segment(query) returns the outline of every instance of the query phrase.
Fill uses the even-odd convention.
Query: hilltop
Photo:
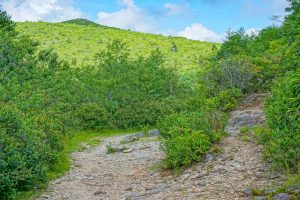
[[[221,45],[208,42],[195,41],[180,37],[168,37],[161,35],[149,34],[136,32],[103,26],[85,19],[75,19],[59,23],[35,22],[30,22],[18,23],[17,27],[18,31],[29,36],[40,43],[40,48],[53,48],[61,57],[71,61],[73,65],[84,65],[91,64],[94,59],[96,53],[105,48],[108,43],[114,39],[121,39],[127,43],[132,56],[141,56],[148,55],[153,49],[158,48],[166,55],[167,62],[176,65],[184,65],[185,67],[193,66],[197,66],[202,59],[207,57],[212,53],[214,46],[218,47]]]
[[[105,28],[106,27],[101,25],[86,19],[80,18],[76,18],[78,19],[74,19],[61,22],[61,23],[70,24],[83,25],[88,26],[101,27]]]

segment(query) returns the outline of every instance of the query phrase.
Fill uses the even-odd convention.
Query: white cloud
[[[166,14],[170,16],[174,15],[178,15],[186,13],[188,10],[188,3],[185,3],[181,5],[170,3],[168,2],[164,4],[164,8],[166,12]]]
[[[214,42],[222,42],[224,38],[224,34],[220,35],[210,30],[201,24],[199,23],[195,23],[190,26],[187,26],[184,30],[177,33],[177,36],[180,36],[188,38],[188,39],[205,41]]]
[[[136,5],[135,4],[133,0],[119,0],[119,3],[125,7],[115,12],[107,13],[109,12],[99,12],[97,15],[98,19],[97,20],[100,24],[119,28],[126,29],[130,29],[134,31],[153,33],[155,32],[155,25],[154,25],[152,17],[151,17],[147,15]]]
[[[40,21],[38,20],[53,22],[62,21],[75,18],[84,17],[81,11],[73,7],[74,0],[42,0],[44,1],[38,0],[1,0],[2,2],[1,4],[3,9],[9,13],[14,21]]]
[[[260,31],[260,29],[254,28],[249,28],[251,29],[246,29],[245,32],[246,35],[258,35]]]

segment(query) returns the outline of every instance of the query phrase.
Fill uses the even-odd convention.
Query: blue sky
[[[229,28],[235,30],[242,26],[249,32],[258,30],[272,24],[272,21],[268,18],[273,15],[279,15],[284,16],[284,9],[288,5],[286,0],[153,0],[149,1],[143,0],[42,0],[0,0],[0,4],[12,17],[16,21],[46,21],[55,22],[79,17],[86,18],[101,24],[142,32],[158,33],[166,35],[170,35],[183,36],[191,39],[211,41],[221,41],[224,34]]]

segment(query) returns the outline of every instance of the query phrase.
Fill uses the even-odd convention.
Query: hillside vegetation
[[[287,15],[281,26],[273,26],[265,28],[257,35],[247,35],[243,29],[228,33],[226,41],[220,46],[212,43],[192,41],[182,38],[174,38],[133,32],[100,26],[63,23],[30,22],[17,24],[10,19],[5,12],[0,11],[0,150],[0,197],[4,199],[13,199],[23,192],[43,188],[49,180],[49,174],[57,163],[61,162],[60,155],[70,138],[79,132],[113,129],[158,127],[161,131],[161,147],[167,155],[163,167],[178,171],[200,160],[211,147],[225,136],[224,129],[228,112],[234,109],[243,95],[255,92],[272,92],[265,105],[267,124],[256,133],[259,142],[264,145],[265,157],[279,169],[294,174],[299,174],[300,148],[300,117],[299,113],[300,99],[300,79],[299,75],[300,51],[300,0],[289,0],[290,4]]]
[[[179,65],[186,68],[191,66],[195,66],[214,51],[220,45],[207,42],[194,41],[178,37],[167,37],[160,35],[148,34],[135,32],[102,26],[87,20],[81,19],[76,19],[60,23],[32,22],[18,23],[17,29],[20,33],[28,35],[33,39],[40,43],[40,49],[52,48],[58,53],[61,58],[69,60],[73,65],[80,66],[93,63],[95,54],[100,50],[103,50],[112,40],[121,39],[128,44],[128,48],[131,56],[134,57],[149,55],[152,49],[159,48],[166,56],[167,62],[175,65]]]

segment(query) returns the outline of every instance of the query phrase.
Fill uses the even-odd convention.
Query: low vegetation
[[[131,31],[108,27],[96,24],[90,21],[82,19],[76,19],[61,23],[31,22],[17,23],[17,29],[20,33],[31,36],[36,41],[40,43],[39,49],[45,49],[52,48],[58,53],[59,57],[68,60],[73,66],[78,66],[80,67],[94,64],[94,60],[95,54],[104,49],[112,40],[121,39],[126,43],[131,57],[135,57],[149,55],[153,49],[159,48],[162,53],[166,55],[166,63],[179,68],[186,68],[186,69],[197,66],[210,54],[216,51],[220,46],[219,44],[189,40],[181,37],[166,37],[162,35],[158,35],[134,32]]]
[[[300,1],[291,0],[287,15],[281,26],[273,26],[265,28],[257,35],[247,35],[243,29],[236,32],[228,32],[226,41],[222,45],[192,41],[186,39],[143,34],[95,25],[83,20],[64,23],[21,23],[17,25],[11,21],[5,12],[0,11],[0,164],[0,196],[4,199],[11,199],[20,193],[43,187],[49,179],[49,172],[69,167],[58,164],[69,151],[68,147],[73,140],[80,141],[85,140],[86,135],[81,138],[74,133],[110,129],[138,128],[156,126],[161,129],[161,148],[166,152],[165,167],[178,170],[200,160],[207,151],[225,135],[224,130],[228,112],[234,109],[243,95],[254,92],[272,91],[266,102],[265,107],[267,118],[267,126],[257,134],[265,149],[265,156],[278,168],[293,174],[299,174],[300,146],[300,117],[299,113],[300,85],[299,61],[300,55]]]

